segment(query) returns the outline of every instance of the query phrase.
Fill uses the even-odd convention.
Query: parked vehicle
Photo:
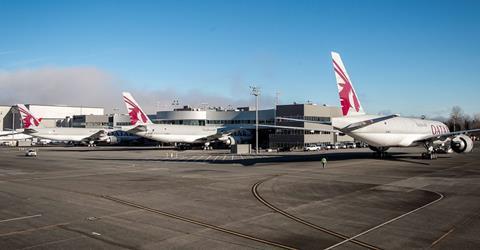
[[[277,149],[277,152],[290,152],[292,149],[293,148],[287,147],[281,147]]]
[[[353,148],[351,149],[356,148],[356,144],[353,142],[348,142],[345,144],[347,147],[348,148]]]
[[[37,151],[33,149],[30,149],[26,151],[25,156],[30,157],[37,157]]]
[[[329,144],[329,148],[332,149],[339,149],[339,144]]]
[[[318,151],[322,149],[320,145],[309,145],[304,147],[304,151]]]

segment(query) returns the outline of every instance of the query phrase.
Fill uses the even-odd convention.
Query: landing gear
[[[89,147],[96,147],[95,141],[88,141],[90,142],[86,145]]]
[[[203,150],[212,150],[212,147],[210,146],[210,142],[206,142],[204,145]]]
[[[431,160],[436,159],[438,158],[436,153],[434,152],[432,153],[422,153],[422,158],[425,159],[429,159]]]
[[[379,147],[369,146],[369,148],[374,152],[373,154],[374,158],[378,158],[382,159],[387,157],[388,155],[388,153],[386,151],[390,148],[388,147]]]
[[[432,159],[437,159],[437,155],[433,147],[427,141],[424,145],[424,146],[427,151],[426,153],[422,153],[422,158],[425,159],[434,160]]]

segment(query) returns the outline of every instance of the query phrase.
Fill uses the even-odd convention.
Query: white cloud
[[[147,113],[152,113],[159,108],[163,110],[171,109],[172,100],[179,99],[181,105],[199,106],[203,103],[208,103],[209,106],[253,106],[253,100],[248,91],[244,93],[236,93],[239,97],[231,98],[224,96],[220,93],[206,93],[200,89],[195,89],[182,93],[172,89],[145,90],[136,88],[133,84],[128,84],[107,72],[93,67],[43,67],[45,68],[0,71],[0,104],[14,104],[18,103],[35,104],[93,106],[105,107],[107,112],[111,112],[113,108],[118,108],[120,112],[125,112],[125,108],[121,98],[121,92],[125,90],[130,91]],[[272,107],[273,96],[261,96],[261,107]],[[247,89],[239,86],[238,89]]]

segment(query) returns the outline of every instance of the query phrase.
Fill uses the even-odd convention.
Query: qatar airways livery
[[[123,99],[126,105],[128,113],[130,117],[131,126],[123,127],[121,129],[132,134],[153,140],[168,143],[177,143],[196,144],[203,143],[207,149],[209,146],[210,142],[218,140],[223,142],[229,145],[233,145],[238,140],[230,134],[234,132],[241,130],[240,128],[232,128],[228,129],[224,127],[210,126],[177,125],[169,124],[154,124],[151,121],[130,93],[124,91],[123,95]]]
[[[453,151],[457,153],[469,153],[473,148],[473,142],[471,138],[465,134],[469,132],[480,131],[479,129],[451,132],[445,124],[441,122],[431,120],[402,117],[398,115],[389,115],[385,116],[375,115],[369,115],[365,113],[349,76],[339,54],[335,52],[332,52],[333,67],[339,94],[342,114],[344,116],[331,118],[331,124],[338,132],[347,134],[357,140],[368,143],[370,148],[375,151],[378,156],[383,157],[386,151],[391,147],[410,147],[423,145],[427,151],[422,156],[431,159],[437,158],[435,152],[440,150],[446,152]],[[279,118],[289,120],[299,120],[301,119]],[[306,120],[300,120],[306,122],[313,122]]]
[[[436,158],[435,151],[440,147],[450,147],[454,152],[461,153],[466,153],[471,151],[473,147],[473,142],[465,133],[480,130],[480,129],[464,131],[450,132],[447,126],[443,123],[431,120],[400,117],[396,115],[382,116],[365,114],[345,67],[339,54],[332,51],[333,66],[339,93],[341,108],[343,117],[332,118],[332,126],[342,132],[358,140],[363,141],[369,144],[371,149],[377,152],[381,155],[390,147],[408,147],[422,145],[426,148],[427,152],[422,155],[431,159]]]
[[[22,117],[23,129],[22,133],[36,138],[58,141],[67,141],[78,142],[90,146],[94,146],[96,142],[100,141],[109,143],[110,138],[107,134],[109,130],[103,129],[77,128],[64,127],[48,128],[43,128],[39,127],[41,122],[41,118],[37,118],[27,109],[25,105],[21,104],[17,104],[17,108]]]

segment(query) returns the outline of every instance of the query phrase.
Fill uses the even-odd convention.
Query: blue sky
[[[338,51],[342,56],[364,108],[368,113],[389,112],[411,115],[446,116],[453,105],[459,105],[469,114],[480,112],[480,26],[480,1],[229,1],[0,1],[0,72],[15,72],[19,70],[49,67],[92,67],[107,72],[116,79],[118,88],[141,91],[169,90],[185,97],[183,103],[188,104],[189,95],[202,92],[205,96],[248,100],[248,86],[255,83],[261,87],[266,100],[271,100],[276,90],[281,93],[280,99],[282,103],[313,101],[320,104],[339,105],[329,51]]]

